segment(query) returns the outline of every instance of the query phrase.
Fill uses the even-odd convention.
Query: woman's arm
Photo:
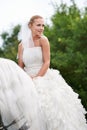
[[[24,64],[22,59],[23,49],[22,43],[19,43],[18,48],[18,65],[22,68],[24,68]]]
[[[50,65],[50,45],[48,40],[47,37],[43,36],[45,37],[42,37],[40,41],[42,49],[43,60],[43,64],[42,67],[36,77],[39,76],[43,76],[46,72]]]

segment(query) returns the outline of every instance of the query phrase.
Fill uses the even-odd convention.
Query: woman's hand
[[[32,80],[33,79],[39,76],[31,76]]]

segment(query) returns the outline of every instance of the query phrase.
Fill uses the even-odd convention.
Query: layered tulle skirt
[[[38,100],[39,102],[39,99],[35,88],[31,78],[14,62],[10,60],[0,58],[0,126],[1,124],[0,129],[5,130],[44,130],[46,129],[46,125],[44,115],[41,109]]]
[[[35,85],[36,91],[37,91],[39,95],[41,108],[43,111],[44,112],[47,125],[47,129],[50,130],[87,130],[87,126],[85,116],[86,112],[81,103],[81,101],[78,97],[79,95],[73,91],[73,90],[66,82],[60,74],[58,70],[50,69],[48,69],[47,73],[44,75],[46,76],[34,78],[33,81]]]
[[[73,91],[71,87],[67,84],[60,74],[58,70],[50,69],[48,69],[47,73],[42,77],[37,77],[33,79],[30,78],[29,75],[24,72],[17,64],[10,60],[2,59],[1,57],[0,62],[0,113],[2,120],[3,127],[4,127],[8,130],[87,130],[87,126],[85,116],[86,112],[81,103],[81,99],[78,99],[78,94]],[[36,70],[32,69],[31,73],[38,70],[35,67]]]

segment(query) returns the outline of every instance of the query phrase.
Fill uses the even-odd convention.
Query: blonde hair
[[[39,15],[35,15],[31,17],[28,23],[28,25],[32,25],[34,22],[34,20],[39,18],[43,19],[43,17]]]

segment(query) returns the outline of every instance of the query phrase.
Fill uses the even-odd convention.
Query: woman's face
[[[33,36],[41,37],[42,33],[43,35],[44,27],[44,22],[43,18],[38,18],[37,20],[36,18],[31,26],[31,29]]]

